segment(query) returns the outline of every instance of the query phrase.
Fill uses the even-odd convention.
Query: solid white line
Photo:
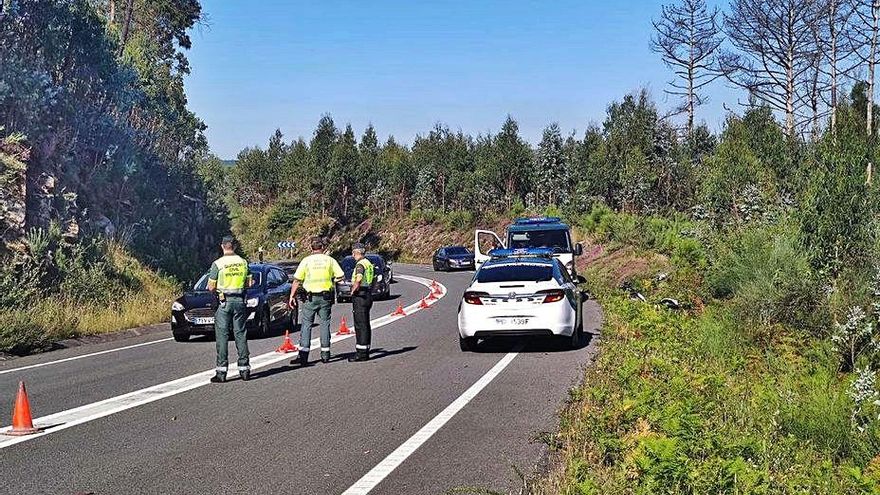
[[[344,492],[343,495],[366,495],[373,489],[449,421],[503,371],[518,354],[519,348],[512,352],[507,354],[492,368],[460,396],[418,431]]]
[[[133,345],[106,350],[57,360],[4,370],[0,370],[0,375],[10,373],[36,368],[62,363],[86,358],[140,347],[169,341],[173,339],[170,337]]]
[[[9,431],[11,427],[0,428],[0,449],[40,437],[78,425],[204,386],[210,383],[208,379],[216,373],[211,369],[178,379],[82,406],[35,419],[34,425],[46,429],[36,434],[17,437],[3,436],[3,432]],[[273,351],[252,357],[250,363],[252,370],[265,367],[291,358],[290,354],[279,354]],[[376,329],[406,317],[386,315],[372,320],[370,325]],[[430,286],[431,280],[415,276],[397,275],[397,278],[418,283],[425,286]],[[420,310],[418,301],[405,308],[406,315],[410,315]],[[354,335],[332,335],[331,343],[354,337]],[[314,348],[320,345],[320,338],[311,340],[310,347]],[[441,285],[441,293],[436,297],[443,298],[448,291]],[[238,367],[232,363],[229,368],[229,373],[234,374]]]

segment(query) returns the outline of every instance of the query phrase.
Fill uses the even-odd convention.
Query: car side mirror
[[[575,246],[574,253],[575,256],[581,256],[583,253],[583,247],[581,243],[577,243]]]

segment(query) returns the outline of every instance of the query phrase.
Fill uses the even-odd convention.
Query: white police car
[[[579,289],[560,260],[555,257],[552,249],[495,249],[489,253],[491,257],[478,270],[471,284],[464,293],[458,315],[460,347],[464,351],[474,351],[479,339],[497,336],[555,336],[565,338],[573,349],[579,345],[583,331],[583,302],[586,297]]]

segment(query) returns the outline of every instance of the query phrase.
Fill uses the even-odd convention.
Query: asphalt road
[[[250,341],[252,357],[265,354],[266,363],[249,383],[205,384],[213,366],[214,342],[204,338],[181,344],[168,340],[171,331],[0,362],[0,424],[7,425],[19,379],[26,381],[35,419],[95,410],[100,412],[47,430],[44,435],[13,445],[0,436],[0,494],[106,494],[141,493],[174,494],[254,493],[338,494],[358,484],[369,488],[348,493],[417,494],[467,493],[467,489],[518,493],[522,484],[516,471],[530,474],[547,456],[541,433],[554,431],[569,388],[577,383],[592,356],[595,337],[573,352],[544,339],[488,341],[477,353],[461,353],[457,343],[456,314],[460,296],[470,279],[471,273],[436,274],[424,267],[397,265],[395,273],[435,279],[446,287],[447,295],[429,307],[374,330],[374,359],[366,363],[348,363],[345,359],[355,350],[353,337],[333,344],[334,361],[300,370],[269,354],[281,342],[278,336]],[[372,318],[388,314],[400,303],[407,307],[428,293],[426,286],[401,278],[393,289],[396,299],[376,303]],[[586,331],[597,331],[600,324],[597,305],[587,304]],[[334,305],[334,329],[343,315],[351,322],[350,305]]]

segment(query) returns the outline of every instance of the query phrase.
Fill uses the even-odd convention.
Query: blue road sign
[[[277,245],[279,249],[294,249],[296,246],[295,242],[291,241],[281,241],[277,243]]]

